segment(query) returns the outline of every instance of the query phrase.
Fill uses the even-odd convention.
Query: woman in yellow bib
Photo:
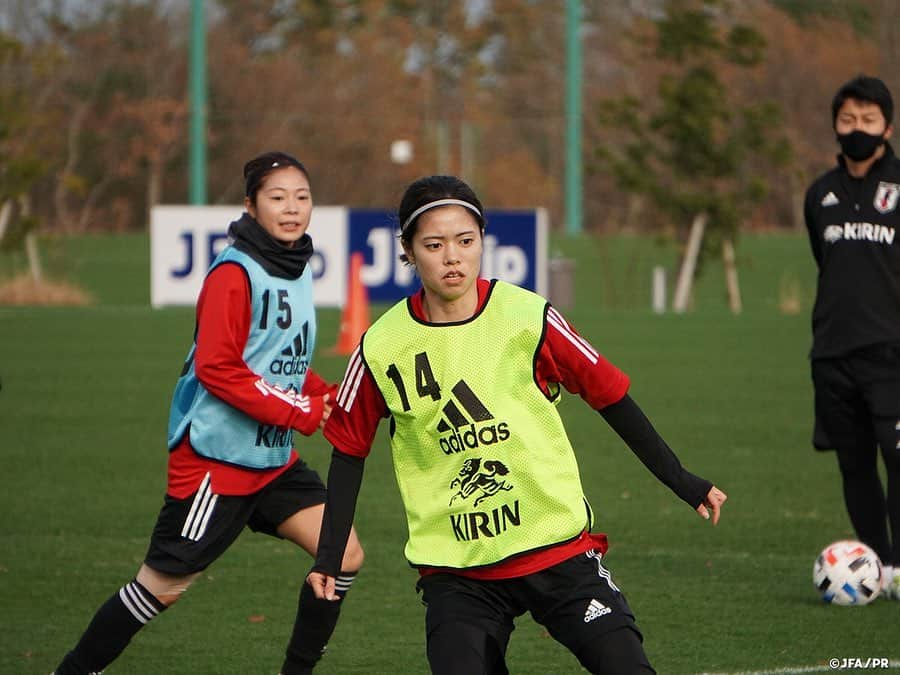
[[[655,475],[702,516],[717,523],[726,495],[711,483],[687,471],[628,394],[629,378],[601,355],[544,298],[508,283],[479,279],[485,220],[480,200],[467,184],[453,176],[430,176],[408,186],[398,211],[405,261],[415,267],[423,288],[389,310],[368,329],[352,356],[324,433],[334,447],[317,561],[307,580],[319,598],[339,598],[336,585],[364,468],[380,419],[391,418],[391,452],[408,522],[407,560],[421,572],[418,587],[426,604],[427,655],[432,672],[439,675],[506,674],[505,653],[515,618],[528,611],[592,673],[631,675],[654,672],[644,652],[631,609],[601,561],[607,547],[605,535],[590,533],[592,514],[583,493],[577,461],[556,408],[563,387],[580,396],[604,418]]]

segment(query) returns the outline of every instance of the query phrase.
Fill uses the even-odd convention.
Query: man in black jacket
[[[841,86],[832,102],[833,126],[841,149],[837,166],[816,180],[807,192],[804,209],[810,244],[819,269],[817,294],[813,315],[812,377],[815,389],[816,424],[813,441],[817,450],[836,449],[847,511],[859,539],[874,549],[884,563],[884,593],[900,601],[900,236],[900,163],[887,140],[892,136],[893,99],[882,80],[861,75]],[[879,446],[887,470],[887,498],[878,474],[877,459]]]

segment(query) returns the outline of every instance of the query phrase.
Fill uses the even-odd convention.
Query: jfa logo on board
[[[496,278],[546,295],[547,218],[544,209],[515,211],[486,211],[487,228],[484,235],[481,277]],[[353,209],[348,211],[348,248],[350,252],[363,252],[364,262],[361,274],[371,300],[379,302],[393,302],[411,294],[420,286],[414,269],[399,260],[403,250],[399,238],[396,217],[391,211],[373,209]]]

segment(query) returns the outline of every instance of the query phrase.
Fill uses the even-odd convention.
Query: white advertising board
[[[209,206],[161,205],[152,208],[150,225],[151,243],[151,305],[156,308],[173,305],[194,305],[203,281],[211,262],[227,243],[227,225],[242,216],[243,206]],[[309,231],[314,241],[316,251],[310,263],[314,276],[314,302],[319,306],[339,306],[344,303],[348,261],[347,250],[347,209],[343,207],[317,206],[313,212]]]

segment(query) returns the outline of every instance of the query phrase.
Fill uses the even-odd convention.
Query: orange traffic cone
[[[330,352],[334,354],[350,355],[357,346],[362,335],[370,324],[370,316],[367,290],[361,279],[361,270],[363,263],[363,253],[356,252],[351,255],[346,304],[343,310],[337,342]]]

